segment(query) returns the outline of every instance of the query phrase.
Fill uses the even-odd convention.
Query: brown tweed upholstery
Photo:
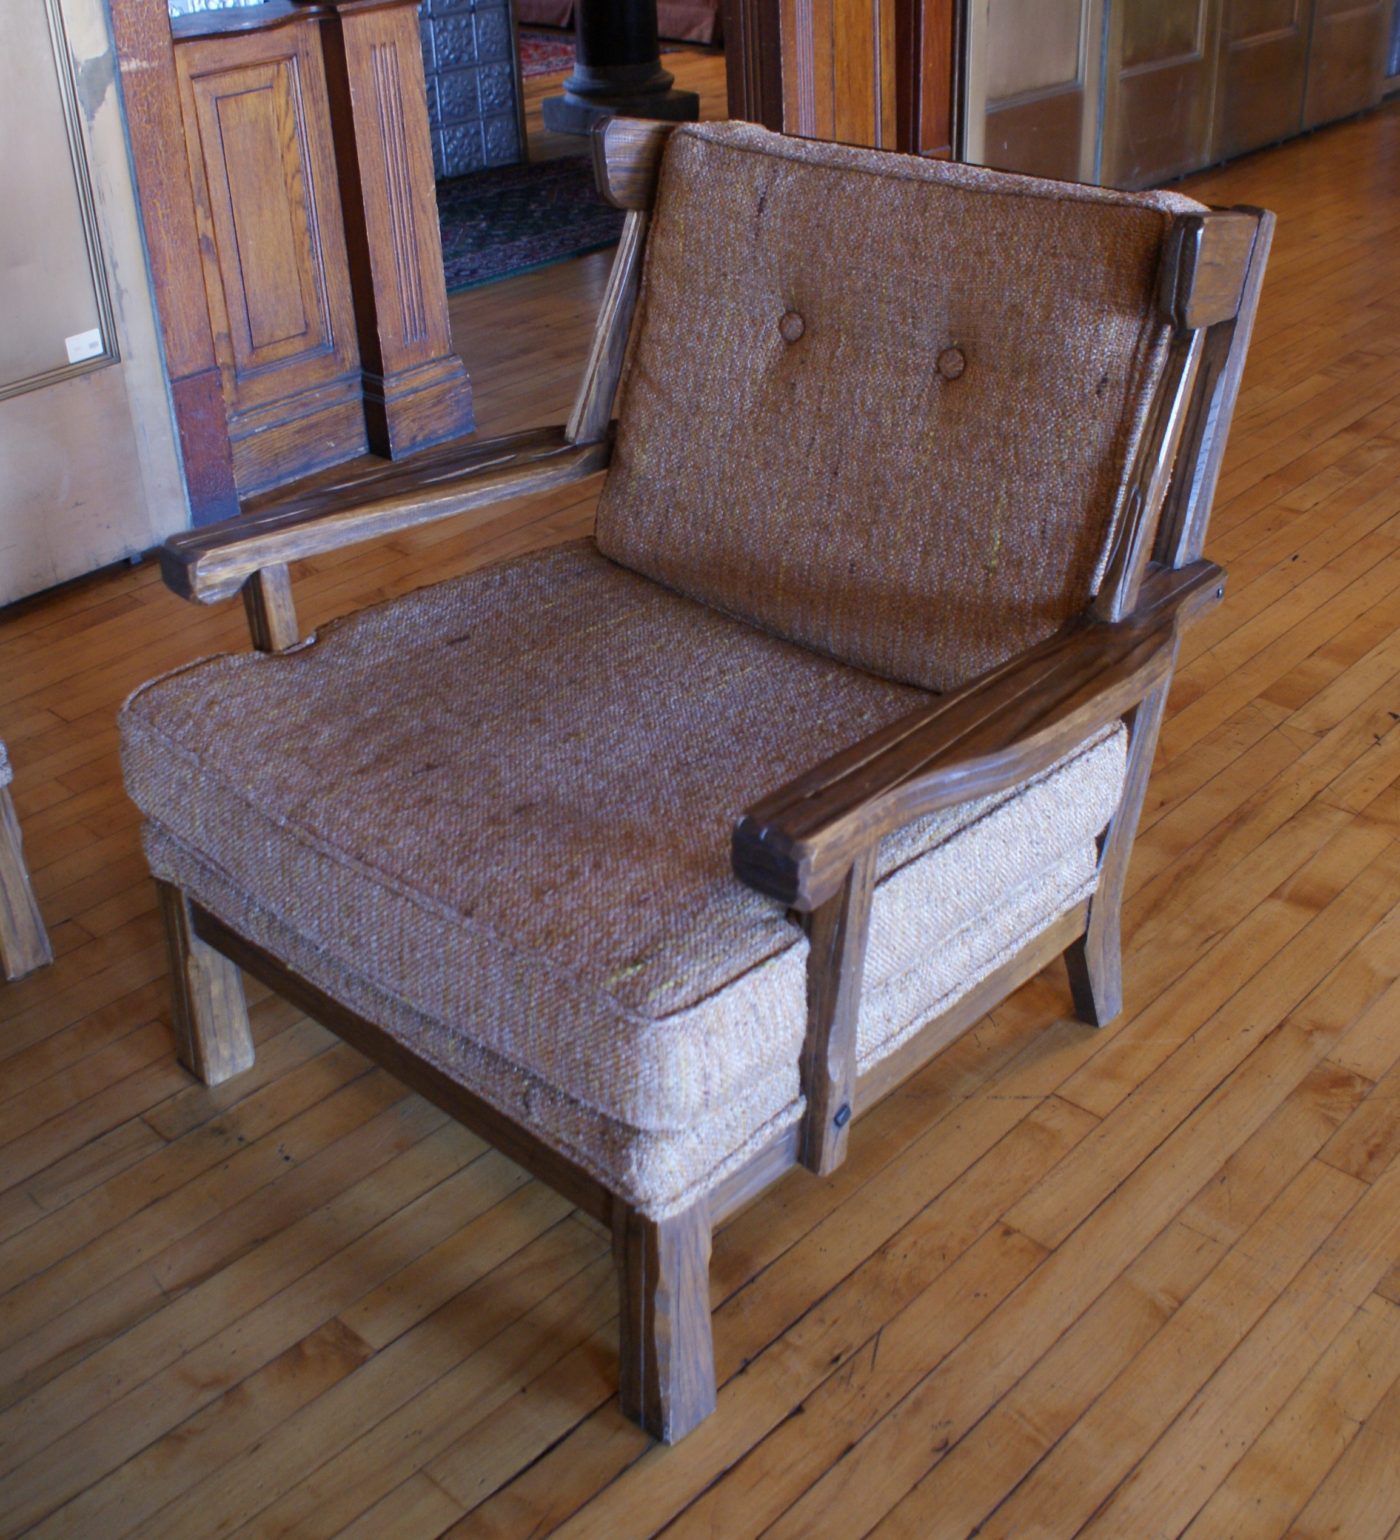
[[[617,452],[598,513],[599,548],[623,564],[772,631],[884,676],[939,690],[955,687],[1054,631],[1087,603],[1100,574],[1129,459],[1165,355],[1166,334],[1152,307],[1161,246],[1171,215],[1202,208],[1179,195],[1118,193],[788,138],[743,124],[704,124],[676,130],[666,152],[629,365],[620,401]]]
[[[146,815],[151,866],[261,945],[533,1129],[649,1213],[681,1207],[800,1109],[796,1064],[805,1024],[805,940],[783,911],[739,884],[728,871],[728,835],[734,816],[758,794],[924,698],[711,611],[610,563],[585,542],[509,563],[353,615],[290,654],[211,658],[138,690],[122,714],[124,764],[130,793]],[[1092,886],[1094,841],[1122,787],[1122,731],[1116,731],[1022,790],[925,820],[885,847],[869,972],[876,1006],[861,1028],[863,1058],[879,1057],[937,1003],[957,995]]]

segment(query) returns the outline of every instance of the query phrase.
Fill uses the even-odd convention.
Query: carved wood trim
[[[194,205],[185,155],[180,102],[166,0],[110,0],[111,23],[142,224],[193,523],[204,524],[226,518],[237,512],[232,451],[218,387],[213,337],[205,302]]]
[[[322,32],[331,120],[342,195],[350,280],[364,374],[364,402],[370,445],[378,453],[395,458],[470,432],[473,426],[470,380],[453,346],[436,205],[424,75],[415,6],[408,0],[366,5],[363,0],[327,4]]]
[[[780,0],[723,0],[728,109],[731,116],[755,122],[778,132],[783,128],[783,85],[780,28]]]

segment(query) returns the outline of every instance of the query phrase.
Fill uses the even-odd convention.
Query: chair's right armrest
[[[276,501],[231,519],[171,537],[159,551],[163,578],[172,591],[191,600],[210,602],[234,596],[250,576],[264,569],[581,479],[607,467],[611,452],[611,435],[589,443],[571,443],[563,427],[548,427],[484,441],[466,448],[419,457],[405,466],[392,466],[373,478],[324,487],[299,502]]]
[[[1156,569],[1142,585],[1140,606],[1129,619],[1112,624],[1078,623],[950,695],[942,696],[833,756],[756,802],[737,820],[732,839],[732,869],[745,884],[802,912],[811,912],[836,895],[857,857],[900,827],[928,813],[1006,789],[1050,766],[1102,726],[1126,713],[1170,672],[1181,626],[1223,597],[1224,573],[1215,564],[1202,560],[1180,570]]]

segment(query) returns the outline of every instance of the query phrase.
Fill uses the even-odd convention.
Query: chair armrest
[[[160,550],[161,572],[168,586],[183,597],[206,603],[230,597],[257,571],[584,478],[606,467],[611,453],[611,436],[580,445],[569,441],[563,426],[532,430],[416,458],[405,466],[391,466],[375,477],[323,488],[296,502],[281,500],[221,522],[172,537]]]
[[[838,753],[753,805],[737,821],[732,840],[733,871],[747,885],[807,913],[835,895],[856,857],[894,830],[933,811],[1004,790],[1050,766],[1088,736],[1132,708],[1172,667],[1180,625],[1223,597],[1223,572],[1214,563],[1199,561],[1181,570],[1155,569],[1143,584],[1141,602],[1133,615],[1112,625],[1080,622],[953,693],[937,699]]]

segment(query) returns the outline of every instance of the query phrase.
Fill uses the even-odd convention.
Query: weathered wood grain
[[[172,538],[161,550],[162,571],[169,586],[183,597],[209,602],[231,596],[253,572],[430,522],[562,486],[595,473],[606,466],[611,448],[607,440],[577,445],[568,443],[561,428],[531,430],[454,451],[451,465],[415,466],[375,480],[354,500],[328,489],[303,502],[266,504],[235,519]]]

